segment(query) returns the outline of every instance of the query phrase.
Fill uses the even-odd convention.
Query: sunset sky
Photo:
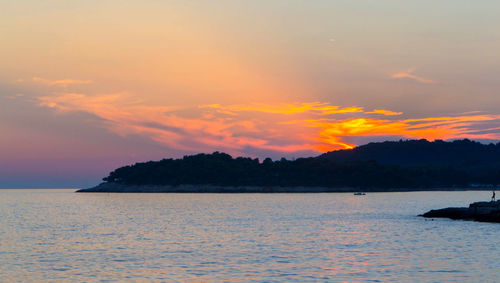
[[[126,164],[202,152],[222,151],[237,156],[293,158],[317,155],[326,151],[351,147],[373,141],[426,138],[430,140],[467,138],[487,142],[498,142],[500,134],[500,1],[430,0],[408,1],[392,0],[338,1],[268,0],[228,1],[93,0],[79,1],[57,0],[0,0],[0,187],[83,187],[97,184],[110,170]]]

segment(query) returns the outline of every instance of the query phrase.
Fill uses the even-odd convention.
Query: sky
[[[215,0],[211,1],[109,0],[68,1],[64,0],[0,0],[0,188],[47,187],[85,187],[95,185],[113,169],[127,164],[204,152],[223,151],[235,156],[290,158],[314,156],[326,151],[349,148],[375,141],[409,139],[449,140],[467,138],[484,142],[497,142],[500,138],[500,1],[430,0],[409,1],[391,0],[326,1],[282,0]]]

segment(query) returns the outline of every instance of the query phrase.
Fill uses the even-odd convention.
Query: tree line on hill
[[[141,163],[116,169],[103,179],[105,182],[118,183],[128,185],[187,185],[244,186],[274,186],[293,187],[297,186],[316,187],[355,187],[366,190],[374,189],[467,187],[475,184],[500,185],[500,143],[487,145],[467,140],[449,142],[439,141],[431,142],[424,140],[408,140],[409,141],[372,143],[349,150],[342,150],[326,153],[317,157],[301,158],[291,160],[283,159],[274,161],[269,158],[263,160],[241,157],[234,158],[227,154],[218,152],[185,156],[181,159],[166,159]]]

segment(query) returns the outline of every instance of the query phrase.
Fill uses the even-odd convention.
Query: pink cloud
[[[432,84],[436,82],[434,80],[423,77],[416,75],[413,72],[417,69],[413,67],[405,71],[397,73],[391,75],[392,78],[397,79],[410,79],[421,83],[428,84]]]
[[[500,115],[472,114],[468,115],[403,119],[397,118],[403,113],[387,110],[376,110],[365,113],[362,107],[341,107],[325,103],[314,102],[310,103],[259,104],[237,105],[209,105],[186,107],[147,105],[134,99],[125,93],[90,95],[75,93],[66,93],[38,98],[40,106],[52,108],[63,113],[78,111],[89,113],[101,118],[108,129],[122,136],[135,135],[142,135],[158,143],[177,150],[200,152],[219,150],[235,154],[243,153],[249,147],[261,150],[287,153],[303,151],[324,151],[342,148],[350,148],[354,146],[346,141],[351,137],[378,136],[438,139],[465,138],[500,138],[499,134],[474,131],[483,123],[488,123],[489,127],[500,124]],[[369,114],[383,114],[387,119],[374,119]],[[344,113],[349,113],[355,117],[346,118]]]

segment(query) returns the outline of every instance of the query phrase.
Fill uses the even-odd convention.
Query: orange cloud
[[[388,110],[384,110],[376,109],[370,112],[365,112],[368,114],[379,114],[388,116],[392,116],[399,115],[403,114],[403,112],[396,112]]]
[[[363,112],[363,107],[348,107],[342,108],[338,106],[330,105],[328,103],[316,102],[310,103],[300,103],[290,104],[285,103],[273,105],[260,103],[254,103],[246,105],[231,105],[223,106],[219,104],[203,105],[198,108],[209,108],[216,109],[220,113],[235,115],[238,112],[260,112],[276,114],[296,114],[310,112],[323,115],[345,113],[356,113]]]
[[[494,121],[500,124],[500,115],[471,115],[469,116],[447,117],[434,117],[418,119],[396,120],[384,120],[365,118],[358,118],[339,121],[327,122],[320,122],[316,124],[312,124],[309,126],[321,128],[319,135],[320,141],[325,144],[342,145],[342,138],[362,136],[403,136],[409,138],[424,138],[432,140],[437,139],[468,138],[478,138],[499,139],[500,135],[492,133],[474,135],[472,129],[480,122]],[[354,145],[346,144],[343,148],[349,148]]]
[[[413,67],[413,68],[408,69],[407,71],[396,73],[391,75],[392,78],[397,79],[402,79],[404,78],[409,79],[422,83],[426,84],[430,84],[435,83],[435,81],[430,79],[415,75],[415,74],[412,73],[417,69]]]
[[[65,87],[69,85],[87,84],[91,84],[93,82],[90,80],[84,80],[68,79],[54,80],[50,80],[38,77],[33,77],[32,80],[34,82],[39,83],[50,86],[61,86]],[[19,79],[18,82],[22,82],[25,80]]]
[[[75,93],[68,93],[59,95],[39,97],[40,106],[53,108],[64,113],[71,111],[80,111],[89,113],[101,118],[111,131],[124,136],[132,134],[138,134],[146,136],[159,143],[178,149],[195,151],[224,150],[237,153],[245,147],[253,147],[267,150],[287,152],[292,152],[300,150],[311,150],[313,146],[303,142],[295,143],[293,139],[285,143],[285,134],[270,128],[263,121],[248,119],[235,119],[218,116],[214,113],[208,112],[200,113],[199,107],[187,108],[143,105],[138,101],[134,101],[125,93],[98,95],[93,96]],[[188,118],[175,113],[179,110],[189,112],[189,116],[197,116]],[[275,141],[284,138],[279,142]]]
[[[322,151],[344,148],[351,148],[356,145],[349,142],[350,138],[377,136],[438,139],[465,138],[500,138],[491,129],[500,128],[500,115],[473,114],[469,115],[438,117],[429,117],[409,119],[396,119],[403,113],[386,110],[376,110],[364,113],[362,107],[341,107],[319,102],[301,103],[230,105],[221,105],[217,104],[188,107],[181,107],[154,105],[146,105],[125,93],[97,95],[89,95],[73,93],[39,97],[39,104],[66,113],[74,111],[86,112],[101,118],[104,124],[112,131],[123,136],[134,134],[142,135],[171,148],[196,152],[203,151],[222,150],[234,154],[244,154],[246,148],[277,152]],[[373,119],[368,114],[384,114],[387,119]],[[350,113],[358,117],[345,118],[341,113]],[[254,113],[267,113],[273,116],[257,115]]]

